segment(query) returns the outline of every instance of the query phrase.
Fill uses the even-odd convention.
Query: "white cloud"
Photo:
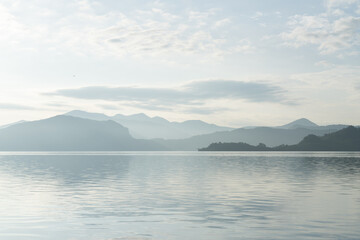
[[[188,17],[189,21],[197,27],[201,27],[207,25],[208,25],[209,19],[211,17],[215,15],[218,10],[216,9],[210,9],[207,11],[200,12],[198,11],[191,11],[188,13]]]
[[[316,62],[315,65],[316,66],[324,67],[325,68],[334,67],[335,65],[325,60],[321,60],[323,61]]]
[[[256,49],[255,47],[250,40],[246,39],[242,39],[244,40],[239,41],[237,47],[236,45],[233,49],[233,51],[243,53],[245,54],[254,53]]]
[[[10,11],[13,7],[0,5],[0,39],[4,38],[7,43],[10,39],[16,47],[29,45],[34,48],[41,48],[54,49],[59,51],[68,50],[85,55],[93,54],[98,55],[114,55],[118,57],[135,57],[158,56],[164,58],[178,56],[200,55],[205,58],[221,56],[230,52],[231,47],[224,44],[226,40],[223,35],[218,35],[215,28],[210,28],[205,26],[213,26],[220,27],[230,22],[230,19],[217,16],[218,9],[210,9],[206,11],[191,11],[181,15],[173,14],[157,6],[149,9],[137,10],[133,12],[121,12],[117,10],[103,12],[96,9],[101,9],[101,4],[86,0],[80,0],[70,4],[69,11],[65,11],[55,18],[50,18],[47,13],[43,16],[36,16],[43,21],[33,22],[26,22],[22,15],[18,16]],[[54,9],[42,7],[50,12]]]
[[[325,14],[321,14],[316,16],[298,15],[291,17],[289,22],[290,30],[281,34],[282,38],[288,42],[286,44],[298,47],[308,44],[317,45],[321,54],[329,54],[334,53],[340,50],[345,50],[360,45],[360,17],[348,16],[338,18],[333,20]]]
[[[339,9],[335,9],[331,11],[331,14],[335,16],[341,16],[345,14],[345,12],[343,10]]]
[[[205,81],[195,81],[175,87],[171,88],[127,87],[116,87],[96,86],[73,89],[61,89],[54,92],[44,94],[48,96],[61,96],[81,99],[114,101],[115,102],[134,101],[139,103],[148,104],[159,106],[190,105],[197,104],[211,100],[223,99],[244,100],[251,102],[264,102],[286,104],[284,105],[293,104],[285,95],[285,91],[280,87],[262,82],[248,82],[224,80],[209,80]]]
[[[224,26],[232,22],[231,21],[229,18],[225,18],[223,19],[222,19],[218,21],[216,21],[214,26],[215,28],[219,28]]]
[[[290,79],[297,81],[297,86],[300,88],[309,88],[313,89],[318,92],[338,91],[338,94],[331,96],[326,100],[330,101],[336,97],[339,98],[344,97],[349,98],[353,97],[357,95],[357,91],[354,91],[356,87],[360,81],[360,67],[356,66],[347,66],[337,65],[331,64],[327,62],[322,62],[318,64],[324,64],[331,67],[323,71],[297,74],[292,75]],[[345,94],[341,94],[342,91]],[[344,103],[346,101],[341,101]]]
[[[9,103],[0,103],[0,109],[7,110],[33,110],[36,108],[29,106],[24,105]]]
[[[4,40],[9,43],[15,43],[19,41],[26,36],[27,31],[26,27],[22,24],[18,22],[18,21],[14,15],[10,13],[10,11],[2,5],[0,3],[0,40]]]
[[[344,51],[354,51],[353,48],[360,46],[360,16],[356,16],[356,8],[360,9],[360,0],[328,0],[324,2],[328,11],[315,15],[297,15],[290,17],[289,22],[288,20],[289,31],[281,33],[281,37],[285,40],[287,45],[298,47],[310,44],[317,46],[320,53],[323,54],[331,54],[343,51],[340,55],[344,55]]]
[[[258,11],[250,18],[257,20],[262,17],[264,16],[263,12]]]
[[[327,0],[326,2],[326,6],[329,8],[344,7],[348,7],[350,5],[355,4],[359,4],[360,2],[359,0]]]

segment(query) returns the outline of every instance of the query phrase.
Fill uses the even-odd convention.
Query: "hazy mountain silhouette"
[[[276,128],[289,129],[303,128],[310,129],[324,130],[329,129],[340,130],[349,126],[349,125],[340,124],[336,124],[324,126],[320,126],[309,120],[305,118],[300,118],[302,119],[299,119],[289,123],[282,126]]]
[[[313,135],[309,135],[305,137],[302,141],[295,145],[289,146],[279,146],[273,149],[275,150],[284,151],[360,151],[360,129],[353,126],[348,127],[333,133],[327,134],[321,137]]]
[[[78,110],[74,110],[69,112],[64,114],[64,115],[76,117],[89,119],[94,120],[103,121],[107,120],[111,120],[111,117],[108,116],[104,114],[100,113],[92,113]]]
[[[283,126],[287,126],[286,128],[276,127],[265,127],[241,128],[230,131],[225,131],[208,134],[200,135],[185,139],[166,140],[160,139],[156,139],[157,142],[172,150],[196,150],[217,142],[240,142],[252,145],[257,145],[262,142],[268,146],[273,147],[284,144],[290,145],[299,143],[306,136],[311,134],[319,136],[337,131],[347,126],[345,125],[339,125],[319,126],[314,123],[308,124],[309,128],[301,127],[294,127],[301,123],[312,123],[309,121],[298,120]]]
[[[273,149],[268,147],[264,144],[260,144],[256,146],[251,145],[246,143],[241,142],[237,143],[225,143],[219,142],[217,143],[211,143],[208,147],[197,149],[200,151],[270,151]]]
[[[100,121],[61,115],[46,119],[37,121],[20,123],[0,130],[0,150],[5,151],[84,151],[82,150],[91,151],[134,150],[167,150],[159,144],[149,140],[144,140],[134,139],[129,133],[128,129],[115,122],[110,120],[104,121]]]
[[[327,134],[323,136],[317,136],[312,134],[307,136],[301,141],[297,144],[293,145],[283,145],[271,148],[268,147],[263,144],[259,144],[258,146],[253,146],[242,142],[238,143],[211,143],[208,147],[199,149],[199,151],[360,151],[360,128],[356,128],[352,126],[348,127],[333,133]]]
[[[256,127],[251,129],[243,128],[237,129],[230,131],[221,131],[213,133],[194,136],[189,138],[168,140],[162,139],[143,140],[133,138],[127,128],[118,123],[121,121],[136,128],[139,132],[143,130],[148,134],[152,127],[152,131],[169,131],[174,134],[181,129],[185,129],[189,130],[203,128],[203,130],[208,126],[213,129],[211,124],[207,124],[201,121],[191,120],[180,123],[170,122],[165,119],[158,117],[151,118],[143,114],[138,114],[126,116],[120,114],[110,117],[103,114],[80,112],[82,111],[76,111],[71,113],[80,117],[75,117],[66,115],[62,115],[38,121],[18,123],[0,130],[0,150],[13,151],[25,150],[34,151],[84,150],[93,151],[102,150],[106,151],[115,150],[196,150],[212,143],[221,142],[241,142],[250,145],[256,145],[263,143],[270,147],[282,145],[291,145],[299,143],[305,136],[312,135],[320,136],[336,131],[345,125],[318,126],[310,121],[300,121],[301,125],[307,124],[309,128],[299,127],[299,120],[286,125],[286,128],[272,127]],[[118,121],[105,120],[109,118],[115,119]],[[98,120],[87,119],[91,117]],[[220,127],[214,125],[216,129]]]
[[[15,125],[17,124],[27,122],[23,120],[22,120],[12,123],[0,126],[0,129],[6,128],[10,126]]]
[[[113,120],[128,128],[132,136],[136,138],[151,139],[155,138],[174,139],[179,139],[188,138],[192,136],[211,133],[219,131],[225,131],[232,130],[233,128],[218,126],[213,124],[209,124],[205,122],[198,120],[191,120],[183,122],[171,122],[163,118],[159,117],[150,117],[142,113],[131,115],[126,115],[118,114],[114,116],[108,116],[104,114],[96,113],[90,113],[83,111],[75,110],[64,114],[70,116],[79,117],[88,119],[99,120]]]
[[[288,129],[305,128],[314,128],[318,127],[318,125],[305,118],[300,118],[302,119],[299,119],[289,123],[282,126],[277,127],[279,128]]]

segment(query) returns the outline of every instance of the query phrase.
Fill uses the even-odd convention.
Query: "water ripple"
[[[70,239],[118,240],[183,239],[300,239],[360,239],[360,157],[359,153],[199,153],[172,152],[84,153],[69,152],[55,153],[0,153],[0,194],[7,197],[0,198],[0,239]]]

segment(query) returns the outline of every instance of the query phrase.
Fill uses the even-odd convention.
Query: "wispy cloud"
[[[215,28],[219,28],[231,23],[231,20],[229,18],[225,18],[220,20],[219,20],[215,22],[214,26]]]
[[[222,112],[226,110],[230,110],[226,107],[221,108],[215,107],[201,107],[203,108],[195,107],[191,107],[193,108],[188,108],[183,111],[183,112],[192,114],[205,115],[210,115],[215,113]]]
[[[35,110],[36,108],[29,106],[17,104],[9,103],[0,103],[0,109],[11,110]]]
[[[108,110],[119,110],[120,108],[119,106],[111,104],[97,104],[97,106],[103,109]]]
[[[262,17],[264,16],[263,12],[257,11],[251,18],[255,20],[257,20]]]
[[[240,53],[246,53],[244,54],[254,53],[256,50],[256,48],[252,42],[248,39],[243,39],[238,42],[238,45],[233,48],[233,51]]]
[[[65,103],[53,102],[49,102],[51,103],[47,103],[44,105],[51,107],[59,108],[68,107],[73,107],[70,105]]]
[[[347,14],[342,10],[352,5],[355,7],[360,7],[360,0],[329,0],[327,3],[328,11],[317,15],[297,15],[290,17],[289,22],[288,20],[289,31],[281,33],[281,36],[286,42],[290,46],[298,47],[309,44],[317,46],[321,54],[330,54],[360,46],[360,17],[352,14]]]
[[[248,82],[224,80],[209,80],[205,81],[195,81],[173,88],[160,88],[138,87],[116,87],[96,86],[73,89],[61,89],[54,92],[46,93],[46,95],[67,97],[83,99],[92,99],[112,101],[134,101],[148,105],[157,104],[160,106],[168,106],[174,104],[192,104],[209,100],[224,99],[246,100],[252,102],[268,102],[285,104],[289,104],[290,102],[285,95],[286,91],[279,87],[271,84],[263,83]]]
[[[0,3],[0,38],[17,46],[39,49],[39,46],[56,51],[71,50],[80,54],[125,57],[136,57],[157,56],[168,57],[175,54],[183,56],[198,55],[207,57],[212,56],[216,57],[232,53],[232,43],[223,36],[227,34],[222,30],[221,35],[217,30],[231,21],[218,14],[218,9],[212,9],[201,11],[190,11],[177,15],[159,7],[145,7],[136,11],[126,12],[113,9],[104,13],[97,10],[103,8],[103,4],[85,0],[64,4],[62,11],[57,11],[56,17],[50,14],[43,15],[34,13],[39,9],[32,9],[26,5],[21,8],[29,10],[37,21],[27,22],[21,14],[17,15],[10,7]],[[52,13],[51,5],[40,9]]]
[[[360,4],[360,1],[358,0],[326,0],[325,2],[327,7],[330,9],[332,8],[347,7],[350,5],[355,4]]]
[[[163,105],[167,105],[166,103],[162,105],[161,104],[154,104],[156,105],[149,103],[140,103],[138,102],[134,105],[131,106],[134,107],[138,109],[141,109],[153,111],[168,112],[170,112],[174,109],[170,107],[172,106],[163,106]]]

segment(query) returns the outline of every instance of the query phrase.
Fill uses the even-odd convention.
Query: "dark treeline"
[[[308,135],[301,141],[297,144],[293,145],[282,145],[275,147],[268,147],[264,144],[260,143],[259,145],[255,146],[244,143],[223,143],[219,142],[210,144],[208,147],[199,149],[199,151],[360,151],[360,128],[350,126],[348,127],[333,133],[327,134],[323,136]]]

